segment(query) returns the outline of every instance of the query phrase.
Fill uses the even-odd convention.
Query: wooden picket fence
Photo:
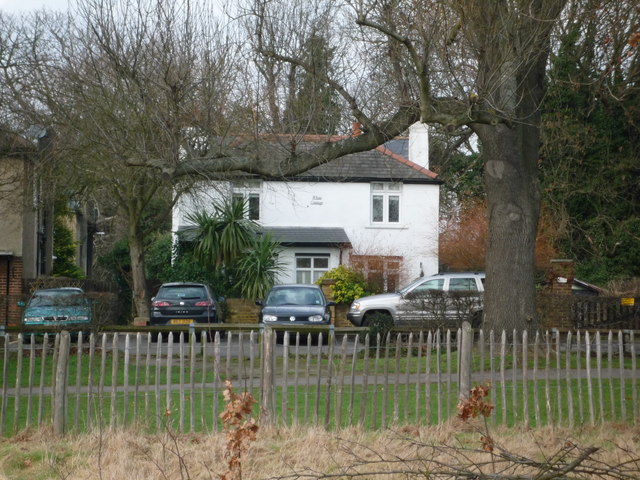
[[[73,339],[65,332],[23,342],[21,335],[7,334],[1,343],[0,436],[10,436],[25,428],[49,426],[58,434],[101,428],[135,427],[154,431],[169,428],[182,432],[211,432],[221,429],[219,416],[224,406],[224,380],[231,380],[234,390],[250,392],[258,401],[259,422],[285,425],[310,424],[335,429],[357,424],[367,428],[385,428],[408,424],[439,424],[457,415],[457,405],[474,385],[489,383],[493,411],[489,421],[495,424],[536,426],[549,425],[595,425],[606,421],[635,422],[640,418],[637,331],[606,331],[482,332],[464,328],[457,331],[394,332],[383,338],[372,336],[366,331],[330,329],[315,335],[254,329],[248,331],[171,333],[154,339],[150,333],[104,333]]]

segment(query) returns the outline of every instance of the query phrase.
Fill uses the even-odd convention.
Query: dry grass
[[[147,479],[217,479],[225,470],[224,448],[226,440],[224,434],[206,435],[142,435],[133,430],[96,432],[90,435],[70,436],[57,440],[49,431],[27,431],[13,438],[0,440],[0,479],[22,480],[57,479]],[[421,450],[421,444],[480,448],[479,434],[467,425],[457,420],[445,425],[434,427],[405,427],[395,431],[364,431],[356,428],[334,432],[310,428],[297,428],[261,430],[242,464],[244,480],[261,479],[286,476],[299,471],[339,473],[361,461],[370,462],[384,456],[390,460],[411,457]],[[512,452],[537,459],[563,448],[569,441],[582,447],[601,447],[596,459],[606,463],[617,464],[628,454],[637,457],[640,450],[640,428],[623,425],[607,425],[599,428],[578,430],[546,429],[533,430],[515,429],[499,429],[492,433],[495,440]],[[389,471],[385,478],[408,478],[395,472],[401,463],[376,464],[376,471]],[[434,459],[446,461],[451,449],[446,448],[438,453],[430,452]],[[477,452],[478,462],[486,461],[489,454]]]

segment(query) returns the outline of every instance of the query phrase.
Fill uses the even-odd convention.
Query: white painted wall
[[[263,182],[260,193],[260,223],[265,226],[332,227],[343,227],[353,245],[353,253],[369,255],[398,255],[404,257],[404,270],[401,276],[401,285],[422,274],[429,275],[438,272],[438,251],[439,185],[427,185],[403,184],[401,193],[400,220],[398,225],[380,226],[372,224],[370,220],[371,187],[369,183],[297,182]],[[173,211],[173,231],[186,224],[185,218],[188,213],[197,209],[210,207],[213,199],[230,188],[228,183],[219,182],[181,200]],[[330,268],[336,267],[341,259],[339,249],[319,248],[292,248],[283,253],[283,258],[291,274],[281,277],[282,283],[295,282],[294,253],[311,252],[330,253]]]

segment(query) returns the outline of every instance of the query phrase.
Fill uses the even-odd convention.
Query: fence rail
[[[237,390],[246,390],[259,399],[261,423],[312,424],[330,429],[358,424],[370,429],[403,424],[438,424],[456,415],[456,405],[474,384],[491,383],[491,401],[495,408],[489,421],[499,424],[526,426],[596,424],[607,421],[635,422],[640,418],[637,332],[625,330],[601,332],[578,331],[510,332],[489,332],[466,330],[399,333],[374,338],[365,331],[359,334],[330,330],[314,335],[289,332],[277,334],[269,328],[264,330],[217,332],[210,340],[210,332],[158,335],[135,333],[102,333],[73,339],[65,332],[23,342],[22,335],[7,335],[0,356],[2,377],[0,387],[0,435],[8,436],[28,427],[51,425],[57,433],[86,430],[99,425],[113,428],[133,425],[153,431],[169,426],[181,432],[214,431],[220,428],[219,415],[224,407],[223,381],[229,379]]]

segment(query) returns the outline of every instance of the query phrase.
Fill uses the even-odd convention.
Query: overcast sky
[[[45,7],[49,10],[65,11],[68,6],[68,0],[0,0],[0,9],[4,12],[18,14],[23,13],[27,13],[45,8]]]

